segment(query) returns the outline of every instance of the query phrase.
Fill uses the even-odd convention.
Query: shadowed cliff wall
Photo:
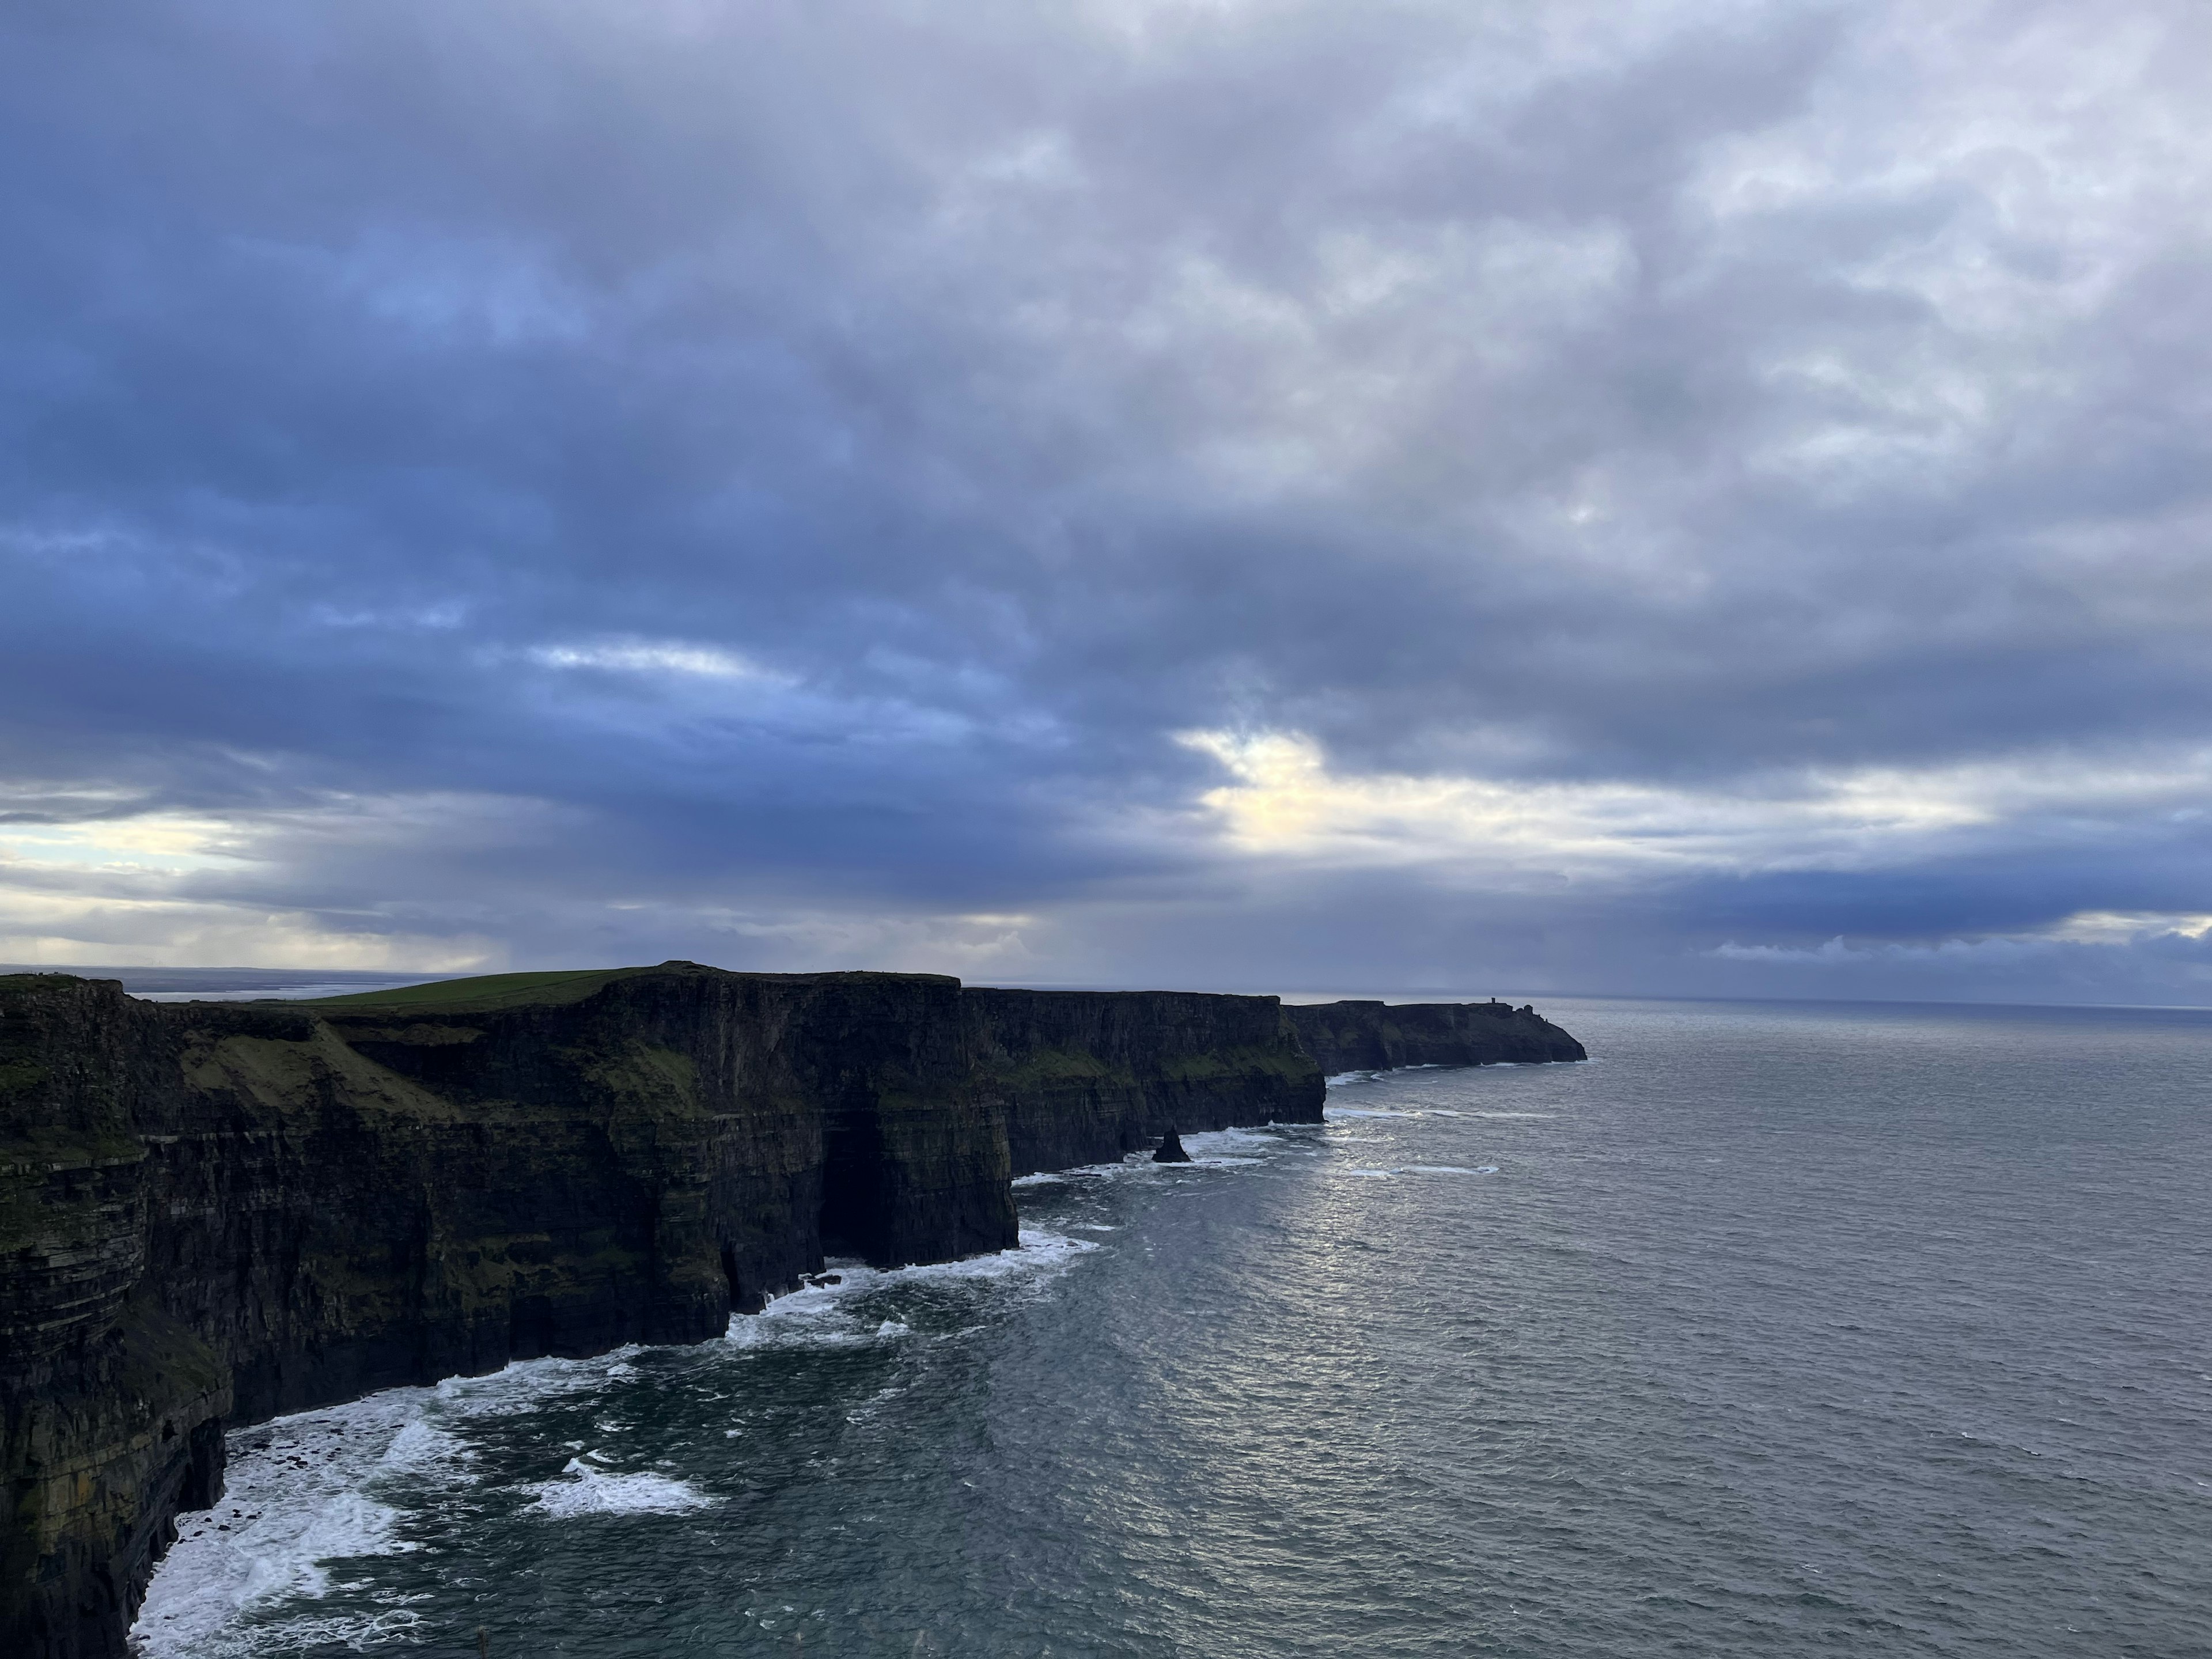
[[[1377,1000],[1285,1006],[1285,1018],[1326,1075],[1414,1065],[1470,1066],[1587,1060],[1583,1047],[1562,1029],[1537,1015],[1530,1006],[1516,1008],[1494,1000],[1487,1003],[1387,1005]]]
[[[149,1286],[151,1141],[137,1129],[137,1106],[168,1085],[151,1011],[126,1001],[118,986],[40,975],[0,980],[0,1648],[11,1654],[115,1654],[156,1556],[173,1536],[173,1511],[210,1503],[220,1492],[223,1418],[233,1404],[227,1371],[209,1342],[162,1310]]]
[[[979,1065],[1003,1104],[1011,1169],[1017,1175],[1109,1161],[1155,1143],[1170,1127],[1186,1132],[1278,1122],[1320,1122],[1324,1090],[1321,1073],[1285,1024],[1277,998],[1164,992],[1073,993],[971,988],[966,993]]]

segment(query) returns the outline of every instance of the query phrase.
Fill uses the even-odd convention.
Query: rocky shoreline
[[[1320,1121],[1326,1073],[1383,1065],[1582,1059],[1580,1045],[1530,1010],[1490,1005],[1282,1006],[1273,997],[992,990],[931,975],[741,975],[678,963],[590,974],[506,975],[303,1004],[143,1004],[112,983],[48,974],[0,977],[0,1648],[33,1659],[116,1656],[177,1515],[221,1495],[224,1431],[277,1415],[532,1357],[706,1339],[840,1254],[884,1266],[951,1260],[1014,1244],[1013,1176],[1115,1158],[1181,1131]]]

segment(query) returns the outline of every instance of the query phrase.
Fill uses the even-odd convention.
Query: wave
[[[417,1547],[399,1535],[400,1511],[369,1495],[362,1487],[380,1477],[424,1469],[453,1456],[437,1431],[421,1426],[421,1417],[436,1391],[420,1388],[389,1391],[342,1407],[283,1418],[234,1437],[224,1500],[214,1509],[179,1516],[179,1536],[155,1575],[132,1636],[134,1650],[149,1659],[240,1652],[229,1631],[241,1612],[290,1599],[323,1597],[331,1587],[331,1564],[343,1559],[408,1552]]]
[[[533,1413],[546,1401],[587,1391],[636,1371],[633,1361],[645,1351],[634,1344],[588,1359],[545,1358],[513,1362],[496,1373],[384,1391],[339,1407],[284,1416],[230,1436],[225,1497],[216,1509],[179,1516],[179,1536],[155,1572],[131,1640],[139,1659],[216,1659],[328,1644],[356,1644],[404,1632],[413,1618],[402,1607],[367,1613],[327,1614],[312,1605],[334,1589],[334,1570],[346,1560],[415,1552],[421,1546],[404,1536],[404,1512],[382,1496],[402,1498],[409,1486],[431,1485],[444,1492],[481,1484],[477,1455],[450,1425]],[[288,1616],[277,1616],[287,1602],[307,1602]]]
[[[948,1262],[883,1269],[860,1265],[837,1265],[837,1284],[814,1284],[774,1298],[759,1314],[732,1316],[725,1340],[738,1348],[844,1347],[905,1340],[915,1334],[905,1322],[864,1313],[850,1305],[857,1299],[904,1287],[1005,1282],[1030,1291],[1065,1273],[1079,1257],[1102,1248],[1099,1243],[1042,1230],[1024,1228],[1014,1249]]]
[[[565,1464],[562,1477],[528,1488],[536,1494],[528,1511],[562,1519],[585,1515],[674,1514],[711,1506],[715,1501],[686,1482],[649,1472],[619,1473],[605,1470],[585,1460],[600,1454],[588,1453]]]

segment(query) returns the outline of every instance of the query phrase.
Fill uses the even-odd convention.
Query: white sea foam
[[[585,1515],[673,1514],[708,1507],[715,1501],[685,1482],[650,1472],[617,1473],[603,1469],[580,1457],[569,1460],[563,1468],[563,1477],[532,1487],[537,1496],[528,1511],[562,1519]]]
[[[422,1617],[405,1605],[389,1605],[372,1613],[325,1613],[312,1603],[295,1615],[258,1620],[247,1628],[231,1628],[227,1622],[206,1630],[188,1632],[178,1623],[149,1624],[143,1613],[131,1633],[131,1652],[145,1659],[257,1659],[262,1656],[306,1652],[338,1646],[364,1652],[387,1644],[413,1645]]]
[[[1420,1113],[1410,1110],[1324,1106],[1324,1118],[1326,1121],[1375,1118],[1405,1118],[1419,1116]]]
[[[338,1407],[283,1417],[232,1436],[224,1499],[214,1510],[179,1516],[179,1537],[154,1577],[131,1640],[142,1659],[202,1659],[332,1644],[358,1644],[398,1633],[413,1620],[403,1608],[372,1614],[325,1615],[312,1605],[331,1589],[333,1563],[418,1548],[401,1535],[402,1512],[379,1498],[385,1483],[431,1481],[447,1489],[479,1481],[476,1454],[446,1424],[532,1412],[545,1400],[587,1390],[635,1370],[629,1363],[644,1351],[634,1345],[594,1358],[521,1360],[485,1376],[449,1378],[433,1387],[388,1390]],[[305,1602],[295,1617],[270,1618],[288,1600]]]
[[[1194,1133],[1181,1138],[1194,1166],[1249,1166],[1261,1162],[1282,1149],[1282,1142],[1277,1136],[1252,1129],[1231,1128],[1219,1131]],[[1165,1170],[1177,1166],[1151,1166]]]
[[[413,1474],[434,1478],[447,1485],[472,1481],[477,1478],[470,1468],[477,1462],[477,1454],[454,1434],[419,1416],[402,1426],[381,1462],[380,1472]]]
[[[840,1265],[837,1285],[811,1285],[775,1298],[759,1314],[733,1316],[726,1339],[740,1348],[838,1347],[903,1340],[913,1333],[903,1322],[880,1319],[875,1323],[848,1306],[856,1297],[902,1285],[1001,1281],[1017,1285],[1039,1284],[1058,1276],[1082,1255],[1102,1248],[1097,1243],[1036,1229],[1022,1229],[1016,1249],[954,1261],[888,1269]]]
[[[598,1389],[613,1378],[637,1375],[631,1363],[646,1350],[639,1345],[629,1345],[604,1354],[584,1359],[550,1358],[511,1362],[500,1370],[480,1376],[447,1378],[435,1385],[436,1416],[447,1421],[518,1415],[533,1411],[545,1401]]]
[[[761,1314],[732,1316],[725,1340],[734,1347],[749,1350],[779,1350],[803,1347],[852,1347],[883,1340],[878,1331],[865,1328],[830,1299],[811,1305],[786,1306],[803,1297],[813,1298],[823,1293],[808,1289],[772,1300]]]
[[[132,1636],[136,1650],[148,1659],[240,1652],[232,1628],[241,1613],[289,1599],[320,1597],[331,1587],[331,1564],[349,1559],[406,1552],[417,1547],[399,1536],[400,1513],[362,1489],[376,1480],[453,1461],[439,1431],[420,1422],[434,1391],[410,1388],[386,1392],[344,1407],[284,1418],[234,1436],[224,1500],[213,1510],[179,1516],[179,1537],[155,1577]],[[257,1626],[256,1644],[269,1641],[270,1632]]]

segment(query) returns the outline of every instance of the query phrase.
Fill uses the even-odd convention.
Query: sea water
[[[1134,1162],[1021,1182],[1022,1249],[966,1264],[874,1273],[781,1299],[710,1344],[526,1364],[240,1431],[225,1503],[187,1521],[135,1633],[145,1659],[393,1653],[556,1656],[935,1655],[2183,1655],[2212,1649],[2212,1015],[2186,1012],[1569,1002],[1547,1006],[1590,1047],[1589,1065],[1402,1072],[1333,1080],[1325,1125],[1187,1137],[1190,1166]]]

